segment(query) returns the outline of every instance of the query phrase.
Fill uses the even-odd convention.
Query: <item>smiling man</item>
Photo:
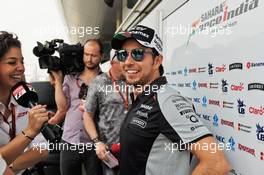
[[[208,144],[209,148],[215,142],[212,135],[203,123],[198,120],[191,103],[177,91],[169,86],[165,77],[162,76],[163,72],[162,62],[163,58],[162,49],[162,41],[154,30],[145,26],[139,25],[129,31],[117,33],[112,40],[112,47],[117,50],[116,54],[118,59],[121,63],[122,70],[125,75],[127,83],[135,87],[132,100],[132,106],[127,115],[121,128],[120,139],[121,148],[120,167],[120,175],[188,175],[192,173],[192,175],[222,175],[228,172],[229,166],[224,156],[223,152],[215,148],[212,150],[203,150],[199,145]],[[198,158],[199,162],[191,173],[190,164],[192,153]]]

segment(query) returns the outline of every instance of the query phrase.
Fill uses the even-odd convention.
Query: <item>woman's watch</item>
[[[96,143],[101,142],[98,136],[92,139],[93,144],[94,143]]]

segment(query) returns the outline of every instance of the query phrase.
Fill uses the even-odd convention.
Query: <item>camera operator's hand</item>
[[[57,84],[62,84],[63,80],[63,76],[62,71],[58,70],[59,71],[54,71],[50,70],[50,77],[49,75],[50,79],[50,84],[54,86]]]
[[[95,145],[96,155],[97,153],[98,158],[102,160],[106,160],[106,156],[107,150],[108,149],[106,144],[105,144],[102,142],[97,142]]]
[[[46,105],[37,105],[29,110],[28,115],[29,116],[28,121],[28,125],[26,129],[24,131],[26,134],[32,138],[33,138],[39,133],[42,126],[43,126],[44,122],[48,121],[49,117],[48,116],[48,112],[46,110]]]

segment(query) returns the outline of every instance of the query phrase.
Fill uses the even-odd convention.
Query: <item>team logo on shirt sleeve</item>
[[[131,124],[141,127],[143,129],[146,127],[147,123],[147,122],[143,120],[136,117],[132,118],[132,119],[130,123]]]

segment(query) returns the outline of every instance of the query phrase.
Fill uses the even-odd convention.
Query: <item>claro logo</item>
[[[263,116],[264,114],[264,107],[260,106],[261,107],[256,107],[250,106],[249,109],[249,113],[260,116]]]

